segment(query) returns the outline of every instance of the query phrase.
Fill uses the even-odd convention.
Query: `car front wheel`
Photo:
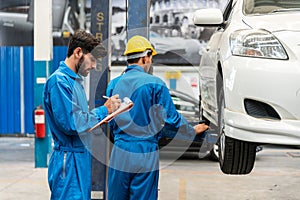
[[[219,146],[218,150],[220,167],[223,173],[228,174],[249,174],[252,170],[254,166],[256,155],[256,148],[257,144],[232,138],[226,136],[224,130],[225,126],[224,119],[224,110],[225,106],[223,89],[221,89],[219,99],[219,122],[218,124],[220,136],[219,137]]]
[[[256,154],[256,145],[253,143],[239,140],[225,136],[225,134],[220,135],[219,150],[219,157],[220,167],[223,173],[228,174],[249,174],[252,170],[254,166]]]

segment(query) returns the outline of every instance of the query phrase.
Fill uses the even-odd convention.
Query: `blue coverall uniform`
[[[168,89],[162,80],[145,72],[143,68],[137,65],[130,65],[126,70],[124,74],[112,80],[108,86],[107,91],[108,97],[118,93],[121,98],[128,97],[134,102],[134,107],[128,112],[123,113],[117,116],[114,120],[109,123],[114,137],[114,144],[111,155],[108,176],[108,200],[154,200],[158,198],[159,161],[158,142],[162,135],[162,129],[167,129],[174,132],[180,132],[181,138],[188,140],[194,140],[194,128],[177,112],[169,93]]]
[[[51,199],[60,200],[86,200],[90,199],[91,187],[91,156],[88,150],[89,142],[88,135],[84,132],[104,118],[108,112],[105,106],[98,107],[89,112],[87,101],[84,89],[82,85],[82,78],[72,71],[64,62],[60,62],[59,68],[50,76],[45,85],[43,95],[46,118],[50,127],[54,142],[54,150],[49,161],[48,174],[48,181],[51,192]]]

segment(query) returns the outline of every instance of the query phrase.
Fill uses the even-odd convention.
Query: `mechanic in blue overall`
[[[89,74],[90,70],[95,69],[97,58],[106,56],[106,50],[93,35],[81,30],[75,32],[69,42],[67,56],[65,60],[60,62],[59,68],[50,76],[45,85],[43,95],[44,107],[46,115],[54,141],[54,150],[49,161],[48,174],[48,181],[51,192],[51,200],[67,200],[71,199],[82,200],[87,200],[91,198],[91,156],[88,149],[89,137],[86,131],[100,121],[110,113],[116,110],[120,105],[121,101],[117,95],[110,98],[101,106],[89,111],[85,92],[82,84],[83,78]]]
[[[193,127],[177,112],[172,100],[168,89],[163,81],[159,78],[148,73],[152,63],[152,56],[157,54],[150,42],[146,38],[137,35],[132,37],[128,42],[124,53],[127,57],[128,66],[123,74],[110,82],[107,89],[107,96],[119,94],[120,98],[128,97],[133,101],[134,105],[132,109],[117,116],[110,123],[110,127],[114,140],[114,144],[111,155],[108,176],[108,200],[156,200],[158,196],[159,162],[159,157],[158,142],[163,133],[162,129],[167,129],[180,135],[182,139],[193,140],[196,135],[202,133],[209,128],[204,124],[199,124]]]

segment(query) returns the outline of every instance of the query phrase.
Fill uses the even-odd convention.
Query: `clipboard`
[[[110,121],[118,115],[124,112],[131,110],[131,109],[134,105],[134,104],[128,97],[124,97],[126,98],[123,98],[123,101],[118,109],[112,113],[108,115],[102,120],[92,127],[93,128],[88,129],[88,132],[90,132],[95,129],[102,125],[103,124],[110,122]]]

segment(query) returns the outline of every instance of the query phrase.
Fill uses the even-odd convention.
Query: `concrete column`
[[[107,99],[102,98],[104,94],[105,95],[108,82],[110,78],[111,52],[111,41],[110,43],[111,35],[112,0],[91,0],[91,30],[92,34],[96,36],[101,42],[105,47],[108,53],[109,54],[105,57],[97,60],[97,69],[90,74],[90,96],[89,103],[90,109],[103,105]],[[99,134],[92,134],[91,137],[92,166],[92,188],[91,199],[107,199],[107,184],[106,186],[107,178],[107,167],[111,145],[109,139],[110,137],[109,132],[107,127],[103,125],[99,130]]]
[[[52,37],[52,0],[35,0],[34,3],[34,66],[34,108],[43,104],[42,96],[43,92],[43,88],[47,78],[48,78],[52,63],[53,40]],[[46,134],[45,138],[35,138],[35,167],[47,167],[50,155],[51,149],[51,136],[50,132],[48,128],[46,128]]]

